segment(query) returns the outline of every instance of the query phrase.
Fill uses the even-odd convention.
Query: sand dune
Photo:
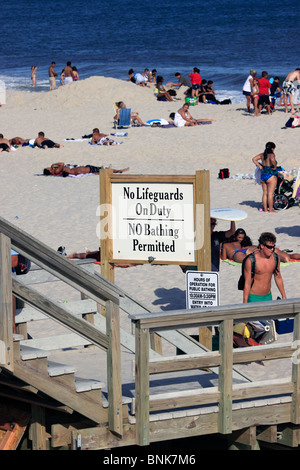
[[[228,167],[231,174],[254,174],[253,156],[262,152],[267,141],[275,141],[278,164],[289,170],[299,167],[299,129],[282,129],[288,118],[283,109],[278,109],[272,116],[262,115],[258,119],[246,113],[244,104],[220,106],[204,104],[189,108],[194,118],[210,118],[215,120],[211,124],[188,128],[173,128],[167,129],[143,127],[128,129],[128,137],[111,137],[123,144],[110,147],[92,146],[86,142],[65,142],[67,138],[79,139],[97,126],[104,133],[113,133],[113,103],[122,100],[135,111],[139,111],[141,118],[145,121],[156,118],[168,119],[170,112],[175,112],[184,101],[156,102],[152,88],[141,88],[131,83],[105,77],[93,77],[44,93],[7,92],[6,104],[0,108],[2,126],[0,130],[7,139],[16,136],[33,139],[41,129],[46,136],[64,145],[61,149],[42,150],[37,148],[21,147],[9,153],[3,151],[0,155],[1,215],[56,250],[59,245],[65,245],[68,252],[97,248],[99,244],[96,233],[98,220],[97,209],[99,202],[99,180],[97,176],[77,178],[61,178],[38,176],[45,167],[55,162],[101,165],[111,164],[116,168],[130,167],[131,174],[194,174],[196,170],[206,169],[210,171],[210,186],[211,207],[233,207],[245,210],[249,217],[241,223],[255,244],[261,231],[272,231],[277,235],[279,248],[300,252],[299,205],[272,215],[259,212],[261,205],[261,188],[251,179],[236,179],[218,180],[219,168]],[[185,278],[178,266],[139,266],[131,269],[116,270],[116,282],[139,298],[154,310],[185,307]],[[221,263],[220,278],[221,304],[241,303],[242,297],[236,286],[240,268]],[[281,268],[288,297],[300,297],[299,277],[300,263]],[[219,223],[218,229],[227,229],[228,223]],[[273,294],[277,296],[276,287]]]

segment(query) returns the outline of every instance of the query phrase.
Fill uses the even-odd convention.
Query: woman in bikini
[[[274,152],[276,145],[272,142],[267,142],[264,152],[259,154],[252,158],[253,163],[261,170],[261,180],[263,192],[262,200],[263,206],[263,211],[266,212],[268,211],[274,213],[273,202],[273,196],[277,183],[277,164]]]
[[[242,264],[243,259],[250,253],[254,251],[257,247],[253,246],[252,242],[250,238],[243,229],[239,228],[230,238],[228,243],[224,243],[222,250],[221,259],[224,260],[229,259]]]
[[[255,117],[259,115],[258,103],[259,95],[258,79],[254,78],[253,81],[253,86],[251,94],[251,99],[254,106],[254,115]]]
[[[229,240],[229,242],[223,244],[221,259],[224,260],[228,259],[234,261],[238,263],[242,263],[245,257],[254,251],[258,250],[258,247],[253,245],[250,238],[243,229],[239,228],[236,231]],[[279,255],[280,262],[289,262],[292,260],[300,261],[300,254],[298,253],[288,254],[290,253],[286,252],[291,250],[283,251],[277,248],[276,247],[274,251]]]
[[[36,86],[36,80],[37,70],[37,66],[35,65],[34,64],[31,68],[31,73],[32,85],[35,86]]]

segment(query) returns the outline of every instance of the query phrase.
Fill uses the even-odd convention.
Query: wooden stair
[[[19,341],[14,341],[14,368],[13,377],[19,379],[33,387],[37,390],[65,405],[83,416],[88,418],[96,423],[107,423],[108,419],[107,409],[103,407],[101,390],[105,384],[96,380],[88,379],[82,379],[75,376],[76,368],[62,364],[55,363],[48,360],[50,353],[44,350],[21,345]]]

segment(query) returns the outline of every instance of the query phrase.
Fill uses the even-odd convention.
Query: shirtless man
[[[94,128],[93,131],[92,137],[90,142],[91,144],[106,145],[117,145],[115,144],[117,143],[110,139],[109,138],[106,134],[100,133],[99,129],[98,128]]]
[[[29,140],[31,139],[24,139],[20,137],[15,137],[11,139],[9,139],[9,143],[14,146],[22,146],[29,145]]]
[[[293,82],[298,81],[296,80],[300,81],[300,68],[297,68],[297,69],[289,73],[285,79],[282,86],[282,90],[284,101],[285,111],[287,114],[288,110],[288,97],[289,97],[291,108],[291,114],[295,113],[294,105],[293,100],[293,94],[295,93],[296,89]]]
[[[4,138],[3,134],[0,134],[0,152],[5,151],[11,152],[11,145],[9,141],[9,140]]]
[[[55,67],[55,63],[53,60],[48,70],[49,76],[50,91],[55,89],[56,87],[56,81],[55,77],[57,77],[57,72],[56,74],[54,67]]]
[[[73,71],[70,60],[68,61],[66,66],[63,71],[64,75],[64,84],[67,84],[73,81]]]
[[[62,162],[58,162],[60,163],[55,163],[48,167],[43,170],[43,175],[51,175],[67,177],[69,175],[89,174],[90,173],[98,174],[101,169],[104,169],[104,167],[98,167],[91,165],[82,166],[72,165],[67,165]],[[122,173],[129,170],[129,167],[124,169],[118,170],[113,170],[114,173]]]
[[[243,293],[243,303],[254,302],[268,301],[272,300],[271,288],[271,284],[273,273],[275,282],[280,292],[282,299],[285,299],[286,297],[283,281],[280,271],[280,264],[279,262],[275,273],[275,260],[273,254],[275,248],[276,238],[274,234],[267,232],[261,234],[259,241],[259,245],[258,249],[254,254],[256,262],[256,269],[253,279],[251,275],[251,260],[248,258],[245,263],[244,273],[245,283]]]
[[[45,137],[44,131],[43,133],[42,131],[38,133],[38,137],[35,139],[34,144],[34,145],[44,149],[51,148],[60,148],[63,146]]]

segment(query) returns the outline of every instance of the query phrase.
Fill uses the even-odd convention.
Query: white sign
[[[193,183],[144,183],[118,182],[112,184],[113,229],[112,233],[113,243],[113,259],[119,259],[168,262],[166,261],[185,263],[195,261],[194,187]]]
[[[219,305],[219,272],[188,271],[186,273],[187,290],[186,288],[186,307],[189,309],[196,308],[213,307]]]

